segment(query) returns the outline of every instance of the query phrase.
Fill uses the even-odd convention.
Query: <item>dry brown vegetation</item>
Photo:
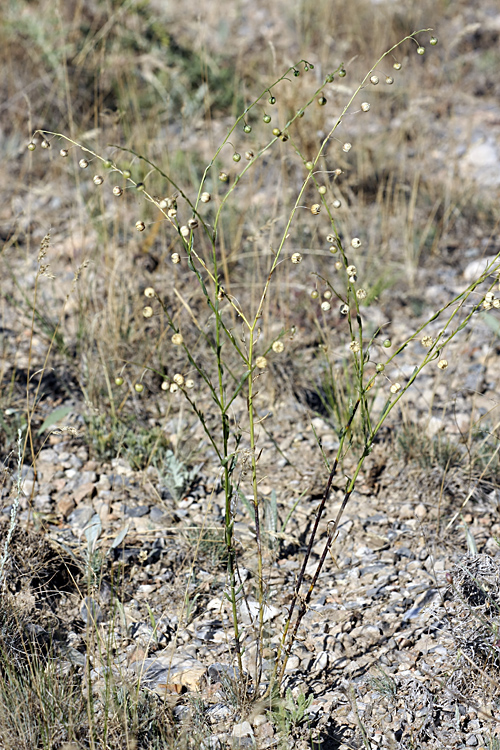
[[[208,2],[7,0],[0,11],[2,200],[1,209],[0,441],[3,467],[1,554],[6,540],[0,609],[0,747],[133,748],[254,746],[375,747],[462,747],[467,742],[498,749],[499,700],[496,570],[499,495],[498,308],[480,309],[438,354],[446,369],[429,364],[370,443],[368,417],[376,424],[396,383],[406,384],[425,355],[417,329],[439,338],[446,316],[431,321],[454,298],[463,322],[494,282],[487,276],[465,301],[459,298],[484,272],[470,263],[499,254],[500,18],[495,3],[383,1]],[[305,619],[306,641],[296,641],[281,693],[256,702],[255,632],[241,614],[248,684],[195,671],[219,663],[237,670],[234,626],[222,617],[228,558],[247,576],[246,596],[259,597],[253,502],[260,500],[265,598],[285,614],[336,450],[342,460],[310,560],[320,560],[328,530],[368,442],[370,450]],[[345,260],[356,265],[356,285],[367,291],[362,308],[364,342],[372,345],[359,385],[353,342],[334,290],[345,289]],[[221,410],[215,407],[219,375],[226,389],[242,384],[227,410],[231,470],[234,534],[228,543],[226,463],[219,461]],[[385,51],[419,28],[425,55],[409,39],[373,71],[381,81],[365,88],[328,143],[307,182],[308,166],[361,80]],[[186,677],[143,686],[132,667],[168,653],[171,659],[197,657]],[[184,196],[197,206],[195,277],[179,227],[194,216]],[[390,567],[389,593],[361,583],[367,562]],[[205,169],[235,121],[264,92],[216,157],[203,186],[213,200],[195,203]],[[224,637],[196,638],[218,596]],[[412,582],[421,576],[432,608],[412,616]],[[276,634],[259,623],[257,643],[266,664],[276,652]],[[212,704],[232,707],[217,724],[206,717]],[[241,322],[256,315],[267,280],[272,282],[251,332]],[[20,496],[18,526],[9,536],[9,513]],[[255,347],[248,378],[238,351]],[[158,204],[167,197],[178,205],[172,222]],[[465,557],[479,551],[486,583]],[[331,253],[329,209],[335,220],[333,245],[349,249]],[[169,392],[175,373],[185,379],[180,391]],[[471,642],[476,617],[483,645]],[[183,346],[172,345],[172,332],[182,333]],[[305,695],[315,702],[308,721]],[[219,302],[224,327],[215,326]],[[220,350],[217,332],[228,332]],[[350,424],[357,398],[363,403]],[[213,247],[209,229],[218,224]],[[375,365],[388,361],[378,378]]]

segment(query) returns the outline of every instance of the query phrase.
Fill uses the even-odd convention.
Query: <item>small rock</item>
[[[232,731],[232,736],[237,738],[248,737],[253,737],[254,733],[251,725],[248,721],[244,721],[239,724],[234,724]]]

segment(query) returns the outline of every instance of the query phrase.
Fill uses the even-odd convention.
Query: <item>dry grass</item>
[[[441,44],[420,58],[410,42],[378,71],[382,82],[367,89],[371,113],[348,114],[319,162],[316,187],[311,180],[302,198],[306,208],[318,200],[317,186],[326,185],[328,201],[342,201],[335,215],[341,241],[359,235],[364,245],[356,260],[359,278],[368,280],[371,335],[408,302],[423,318],[429,312],[422,288],[422,270],[430,280],[435,268],[463,268],[478,244],[490,255],[499,218],[495,195],[462,178],[456,149],[469,146],[471,131],[463,120],[464,109],[480,127],[483,102],[500,91],[492,71],[498,60],[498,35],[486,25],[472,28],[473,12],[468,2],[353,2],[347,5],[324,0],[265,4],[184,2],[168,9],[160,2],[31,3],[26,0],[11,0],[0,12],[0,60],[3,70],[0,124],[3,145],[2,260],[4,268],[0,305],[5,322],[0,354],[4,448],[12,447],[18,426],[25,425],[27,392],[35,454],[45,436],[35,435],[50,408],[67,399],[80,403],[80,421],[96,453],[136,451],[143,466],[152,463],[162,438],[149,440],[152,423],[171,436],[174,417],[184,424],[177,441],[188,440],[193,427],[174,399],[165,400],[160,383],[178,371],[188,378],[196,374],[179,349],[171,346],[171,331],[159,309],[145,320],[143,290],[152,285],[174,327],[180,327],[186,346],[210,369],[211,323],[205,296],[185,262],[171,264],[173,251],[185,255],[181,239],[159,211],[116,173],[99,188],[90,179],[103,168],[95,159],[87,170],[77,167],[83,152],[70,146],[68,159],[58,155],[64,139],[52,138],[52,148],[28,153],[25,147],[36,128],[64,134],[126,170],[154,196],[172,196],[177,190],[127,149],[155,163],[193,200],[206,164],[240,112],[293,62],[305,58],[315,69],[281,82],[272,92],[278,101],[271,106],[266,95],[249,119],[251,134],[239,127],[215,160],[215,169],[229,173],[229,187],[212,177],[206,184],[214,198],[202,215],[209,226],[217,219],[217,209],[245,161],[233,162],[233,152],[259,151],[268,140],[270,127],[283,128],[330,72],[343,62],[348,75],[324,86],[325,106],[313,105],[287,129],[288,140],[269,150],[236,188],[219,224],[216,252],[224,291],[240,308],[256,312],[275,251],[304,179],[304,159],[312,159],[348,98],[371,65],[392,43],[418,28],[433,27]],[[284,383],[316,388],[323,378],[320,396],[338,430],[344,425],[356,391],[346,359],[341,320],[321,313],[311,299],[311,291],[325,292],[333,261],[326,240],[329,222],[305,209],[298,211],[286,252],[304,254],[301,265],[281,264],[276,271],[276,293],[267,295],[259,324],[262,340],[271,342],[287,331],[288,364],[279,363],[262,388],[271,408]],[[15,735],[26,737],[27,746],[53,747],[93,735],[92,695],[76,699],[75,684],[33,667],[48,682],[40,685],[27,674],[9,671],[9,657],[4,659],[11,694],[1,696],[0,723],[7,745]],[[91,747],[161,747],[176,742],[168,712],[164,716],[142,696],[137,702],[117,690],[109,720],[108,745],[93,737]],[[34,712],[44,713],[43,695],[50,692],[59,711],[45,726],[68,728],[67,701],[75,697],[72,732],[32,737],[13,706],[29,685]],[[50,228],[51,242],[47,260],[56,279],[37,278],[37,247]],[[46,366],[48,354],[53,379],[48,399],[35,376],[28,377]],[[199,232],[197,252],[207,261],[211,252],[209,239]],[[198,406],[210,418],[211,393],[198,393]],[[231,330],[240,331],[235,308],[226,305]],[[154,742],[139,727],[156,720]],[[225,361],[229,370],[236,366],[235,351],[228,350]],[[332,390],[339,372],[343,373],[343,390]],[[119,199],[109,189],[115,184],[125,188]],[[135,221],[145,221],[147,232],[135,232]],[[189,217],[182,199],[178,199],[183,222]],[[355,145],[348,153],[341,150],[344,140]],[[270,126],[261,120],[264,112],[273,116]],[[486,19],[486,10],[477,7],[477,18]],[[434,460],[433,444],[423,456]],[[235,401],[236,423],[243,406]],[[324,349],[331,353],[325,367]]]

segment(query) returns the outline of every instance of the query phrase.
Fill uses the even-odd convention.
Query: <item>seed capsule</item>
[[[142,393],[144,389],[144,385],[141,383],[136,383],[134,386],[136,392],[138,393]]]
[[[269,100],[268,100],[270,105],[275,105],[277,100],[276,99],[274,96],[270,96]]]
[[[431,37],[431,39],[429,41],[430,45],[433,46],[437,45],[438,43],[438,39],[435,37]]]
[[[246,124],[245,123],[244,129],[243,127],[244,132],[248,134],[249,133],[252,131],[252,127],[250,125]]]
[[[191,218],[188,222],[188,228],[192,230],[198,227],[198,220],[195,218]]]
[[[219,174],[219,180],[223,182],[228,182],[229,178],[228,174],[222,171]]]
[[[245,152],[245,158],[247,161],[251,161],[254,157],[255,156],[253,151],[250,150]]]
[[[119,376],[118,375],[115,379],[115,383],[118,387],[119,386],[123,385],[124,381],[123,377]]]
[[[349,142],[343,143],[342,150],[347,153],[352,149],[352,144]]]
[[[346,76],[346,71],[343,69],[341,69],[338,74],[340,78],[341,77],[342,78]]]
[[[393,62],[393,68],[398,71],[401,70],[402,66],[403,65],[399,62],[395,62],[394,64]]]
[[[201,202],[206,203],[210,202],[211,198],[211,194],[208,192],[203,192],[200,197]]]
[[[82,170],[83,169],[87,168],[89,164],[88,161],[88,160],[82,158],[82,159],[79,160],[79,166]]]
[[[241,161],[241,154],[235,152],[232,157],[234,162],[239,163],[237,162]]]
[[[303,258],[303,257],[301,254],[297,252],[292,255],[291,258],[292,263],[296,264],[300,264]]]
[[[123,189],[119,186],[114,186],[112,190],[113,194],[117,197],[120,197],[123,193]]]
[[[379,77],[376,75],[372,75],[370,78],[370,83],[374,84],[372,85],[377,85],[379,82]]]
[[[425,48],[423,46],[419,46],[417,49],[417,54],[419,54],[421,56],[425,54]]]
[[[360,239],[356,237],[352,239],[350,244],[354,249],[358,249],[361,245],[362,244]]]
[[[103,184],[103,180],[102,176],[98,175],[94,175],[93,180],[94,184],[98,186]]]
[[[130,179],[131,177],[131,171],[128,169],[124,169],[122,172],[122,174],[125,179]]]
[[[136,230],[141,232],[145,230],[145,223],[142,221],[137,221],[135,225]]]
[[[267,115],[269,114],[264,114],[263,119],[264,122],[267,123],[271,122],[271,116]]]
[[[314,215],[318,215],[320,213],[321,209],[321,205],[319,204],[313,204],[310,209],[312,214]]]
[[[363,102],[361,105],[361,110],[364,112],[366,112],[370,110],[370,103],[366,102]]]
[[[394,83],[394,79],[390,76],[387,76],[385,80],[386,84],[391,85]]]
[[[28,150],[33,151],[36,149],[36,145],[33,141],[29,142],[27,146]]]
[[[45,139],[43,139],[40,144],[42,148],[47,149],[51,148],[50,147],[50,142]]]
[[[335,208],[340,208],[341,206],[341,201],[337,199],[336,199],[332,202],[332,206]]]
[[[327,104],[327,100],[324,96],[320,96],[317,101],[320,106],[324,106]]]

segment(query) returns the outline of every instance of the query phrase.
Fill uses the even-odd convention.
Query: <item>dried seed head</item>
[[[370,110],[370,103],[367,102],[363,102],[361,105],[361,110],[364,112],[366,112]]]
[[[34,151],[36,148],[36,144],[32,141],[30,141],[27,145],[28,150],[30,151]]]
[[[370,83],[374,84],[372,85],[377,85],[379,82],[379,77],[375,74],[370,77]]]
[[[390,388],[391,393],[395,394],[399,392],[401,389],[401,384],[397,382],[393,383]]]
[[[360,239],[356,237],[352,239],[350,245],[355,249],[359,249],[359,248],[361,245],[362,244]]]
[[[347,315],[349,311],[349,307],[347,304],[343,304],[340,308],[340,314],[343,315]]]
[[[332,234],[328,234],[326,237],[326,242],[328,242],[330,244],[335,242],[335,236]]]
[[[148,298],[154,298],[155,296],[155,291],[153,287],[146,287],[144,291],[144,296]]]
[[[297,252],[292,255],[291,258],[292,263],[297,264],[301,263],[301,262],[303,258],[301,254]]]
[[[284,345],[282,341],[281,340],[273,341],[272,348],[275,353],[282,353],[284,350]]]
[[[353,265],[351,265],[346,268],[347,275],[350,276],[355,276],[357,272],[357,270],[355,266]]]
[[[386,76],[385,82],[387,83],[385,84],[391,85],[395,82],[394,81],[393,77],[389,76]]]
[[[366,298],[367,297],[367,293],[365,289],[361,288],[356,291],[356,297],[360,300],[362,300]]]
[[[421,343],[425,348],[429,348],[433,345],[433,341],[432,337],[428,335],[424,335],[422,339],[421,338]]]
[[[84,169],[88,167],[89,163],[87,159],[82,158],[82,159],[79,160],[79,167],[82,169]]]
[[[336,208],[340,208],[341,206],[341,201],[337,199],[335,199],[332,204],[333,207]]]
[[[118,197],[122,196],[123,193],[123,189],[119,186],[114,186],[112,190],[114,196]]]
[[[182,334],[178,333],[174,333],[176,334],[173,334],[171,339],[173,344],[176,345],[182,345],[183,343],[183,338]]]
[[[170,382],[166,379],[162,381],[161,386],[160,386],[163,391],[169,390],[170,386]]]
[[[249,150],[245,152],[245,159],[249,161],[251,161],[254,157],[255,155],[253,151]]]
[[[321,205],[319,204],[313,204],[310,209],[312,214],[314,215],[318,215],[320,213],[321,209]]]
[[[185,387],[188,389],[193,389],[195,385],[195,383],[193,379],[187,379],[185,382]]]
[[[198,220],[194,217],[188,220],[188,226],[190,230],[192,230],[198,227]]]
[[[181,235],[185,238],[189,237],[190,233],[190,230],[188,226],[186,225],[182,225],[179,230]]]
[[[200,197],[201,202],[206,203],[210,202],[211,198],[211,194],[210,193],[205,191],[205,192],[202,193]]]
[[[167,217],[172,220],[176,218],[177,214],[177,209],[173,207],[167,211]]]
[[[446,359],[442,359],[438,361],[437,366],[442,370],[443,370],[447,369],[448,365],[448,361]]]
[[[173,381],[179,386],[185,385],[184,384],[185,380],[183,375],[179,373],[175,373],[173,377]]]
[[[331,309],[331,305],[330,302],[326,301],[323,301],[321,304],[321,309],[325,312],[329,311]]]
[[[179,264],[181,259],[179,254],[175,252],[171,254],[171,259],[174,264]]]
[[[349,142],[345,142],[342,147],[342,150],[347,153],[352,149],[352,144]]]
[[[142,311],[143,317],[148,318],[152,317],[153,315],[153,308],[150,306],[145,306]]]
[[[267,360],[265,356],[259,356],[255,361],[256,367],[260,369],[265,369],[267,366]]]
[[[59,153],[61,157],[66,158],[69,154],[69,150],[65,148],[61,148],[63,149],[60,149]]]
[[[175,393],[179,390],[179,386],[174,382],[172,384],[171,382],[169,389],[170,393]]]
[[[358,341],[351,341],[349,345],[349,349],[353,352],[356,353],[360,351],[360,345]]]
[[[102,176],[98,175],[94,175],[93,180],[94,184],[97,186],[98,186],[102,185],[104,180],[103,180]]]
[[[134,386],[135,391],[138,393],[142,393],[144,389],[144,385],[141,383],[136,383]]]
[[[141,232],[145,230],[145,223],[142,221],[137,221],[135,225],[136,230]]]

